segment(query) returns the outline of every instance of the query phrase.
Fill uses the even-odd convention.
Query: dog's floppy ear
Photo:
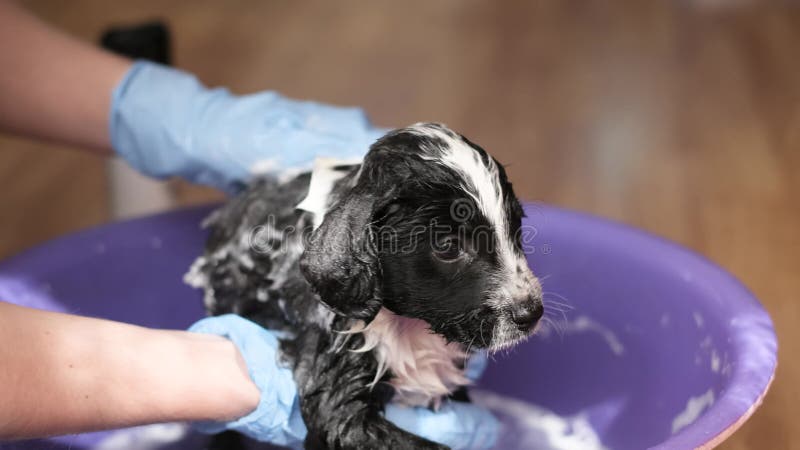
[[[359,171],[355,176],[355,185],[331,206],[318,228],[313,232],[300,260],[300,270],[324,304],[339,315],[371,322],[382,306],[378,257],[373,226],[377,215],[407,187],[420,177],[416,174],[426,165],[420,154],[422,145],[432,145],[429,139],[410,129],[401,129],[389,133],[374,143],[365,157]]]
[[[367,188],[364,183],[359,182],[328,211],[323,222],[313,233],[300,260],[300,270],[323,302],[336,313],[347,317],[371,321],[381,308],[380,292],[377,282],[378,262],[371,224],[375,212],[389,196],[388,193]]]

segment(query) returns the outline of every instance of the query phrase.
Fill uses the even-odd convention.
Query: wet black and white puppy
[[[543,312],[540,284],[529,269],[521,249],[523,211],[502,166],[480,147],[440,124],[419,124],[390,132],[374,144],[360,165],[332,167],[300,175],[285,182],[270,178],[259,180],[207,219],[210,233],[205,254],[196,261],[186,278],[191,284],[205,289],[205,303],[210,314],[236,313],[285,334],[281,349],[287,364],[293,369],[308,433],[306,448],[346,448],[395,449],[442,448],[396,427],[381,416],[386,401],[433,407],[443,398],[468,383],[463,371],[466,357],[476,348],[496,350],[508,347],[529,336]]]

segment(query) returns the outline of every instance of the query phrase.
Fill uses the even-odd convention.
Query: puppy
[[[193,264],[186,281],[205,290],[205,304],[210,315],[237,313],[281,334],[281,351],[286,364],[292,368],[299,391],[301,412],[308,429],[306,449],[438,449],[442,446],[399,429],[381,415],[387,401],[436,408],[442,399],[470,382],[464,375],[464,363],[474,349],[495,351],[514,345],[529,336],[543,312],[540,284],[528,267],[521,247],[523,211],[502,166],[478,146],[442,125],[426,123],[392,131],[373,144],[361,165],[333,166],[326,172],[303,173],[285,182],[272,178],[260,179],[206,220],[210,233],[205,253]],[[296,207],[301,201],[320,209],[313,213]]]

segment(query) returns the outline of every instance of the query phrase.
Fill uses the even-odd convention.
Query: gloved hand
[[[303,443],[307,431],[300,412],[298,395],[291,370],[280,366],[278,362],[278,340],[273,333],[250,321],[238,316],[230,314],[201,320],[190,327],[189,331],[221,335],[233,341],[239,349],[247,365],[249,374],[261,392],[260,402],[256,410],[244,417],[230,423],[198,423],[195,428],[207,433],[217,433],[227,429],[240,432],[257,440],[280,445],[296,447]],[[446,401],[436,413],[426,408],[415,408],[389,404],[385,411],[386,418],[405,430],[456,449],[489,449],[495,443],[499,426],[497,420],[485,409],[471,404]]]
[[[254,173],[272,172],[281,173],[310,169],[315,156],[326,156],[341,159],[362,158],[371,144],[385,132],[372,128],[362,110],[288,99],[274,92],[264,92],[236,97],[223,88],[207,89],[191,74],[149,62],[140,61],[135,63],[114,91],[110,117],[110,131],[113,148],[132,166],[147,175],[159,178],[180,176],[196,183],[205,184],[233,192]]]

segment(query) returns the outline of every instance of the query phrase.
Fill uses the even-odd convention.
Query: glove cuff
[[[147,61],[136,61],[113,91],[109,122],[111,141],[113,149],[134,168],[151,177],[164,178],[174,175],[191,175],[193,163],[184,148],[192,143],[193,116],[185,114],[192,109],[187,107],[197,95],[207,90],[195,77],[185,72]]]

